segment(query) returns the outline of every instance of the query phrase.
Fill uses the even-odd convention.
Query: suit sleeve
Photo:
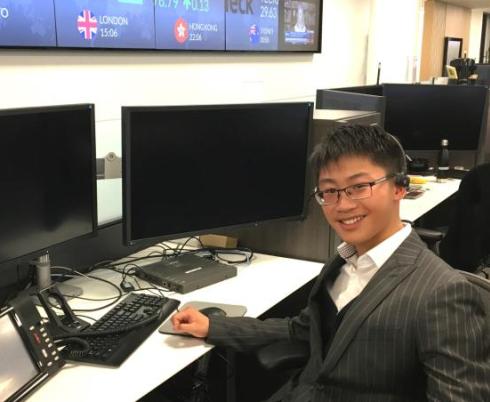
[[[485,321],[489,319],[485,315],[482,301],[477,289],[464,278],[452,278],[449,282],[436,288],[420,311],[420,315],[417,325],[419,354],[427,376],[427,401],[448,401],[467,402],[490,401],[490,346],[488,342],[488,337],[485,333]]]
[[[291,340],[296,341],[308,341],[309,316],[307,307],[296,317],[292,318],[274,318],[263,320],[246,317],[228,317],[211,316],[210,320],[209,333],[206,341],[213,345],[230,347],[241,352],[247,352],[275,342]]]

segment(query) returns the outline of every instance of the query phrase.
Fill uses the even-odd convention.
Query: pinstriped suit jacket
[[[322,401],[371,402],[396,401],[490,401],[490,344],[489,323],[490,317],[486,317],[478,290],[428,249],[413,230],[409,236],[374,276],[346,313],[325,356],[325,340],[321,335],[320,310],[331,308],[332,300],[322,291],[328,274],[345,262],[338,256],[323,268],[311,292],[307,306],[300,315],[291,319],[271,319],[263,321],[251,318],[234,318],[212,317],[208,342],[246,351],[277,341],[286,339],[308,342],[310,346],[310,359],[301,373],[269,400],[274,401],[317,402]]]

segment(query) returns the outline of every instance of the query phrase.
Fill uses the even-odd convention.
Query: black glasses
[[[341,192],[344,192],[349,199],[354,200],[358,200],[365,199],[371,197],[372,193],[372,187],[378,184],[393,178],[396,174],[390,174],[370,182],[356,184],[340,189],[330,188],[323,190],[319,190],[315,189],[314,195],[316,200],[321,206],[325,206],[332,205],[338,202]]]

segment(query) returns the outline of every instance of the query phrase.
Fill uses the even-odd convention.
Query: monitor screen
[[[53,0],[0,0],[0,46],[7,46],[30,47],[36,46],[45,47],[56,47],[55,14]]]
[[[0,220],[2,227],[0,234],[0,262],[41,251],[65,241],[95,232],[97,222],[96,215],[94,105],[72,105],[40,108],[0,110],[0,181],[2,185],[2,196],[0,200]]]
[[[490,86],[490,64],[476,64],[476,72],[474,72],[478,75],[477,82],[481,85],[483,85]]]
[[[174,2],[167,0],[165,1],[155,1],[155,17],[156,45],[157,49],[188,50],[225,50],[225,23],[224,0],[218,0],[210,1],[206,0],[194,1],[183,1],[180,5],[178,1]]]
[[[398,137],[405,149],[410,150],[436,150],[440,149],[442,139],[447,139],[449,143],[449,149],[460,150],[477,150],[483,123],[488,88],[476,86],[430,85],[395,84],[384,84],[383,93],[386,98],[385,129],[392,134]]]
[[[118,1],[80,0],[76,1],[60,0],[55,0],[56,12],[56,25],[58,46],[62,47],[99,48],[135,48],[150,49],[155,47],[154,4],[150,1]]]
[[[321,52],[322,0],[97,0],[0,0],[0,47],[31,47],[109,49],[144,49],[196,51]]]
[[[38,376],[39,370],[32,360],[30,355],[15,325],[8,314],[0,316],[0,337],[1,341],[0,354],[0,383],[0,400],[5,401],[12,397],[17,392]]]
[[[123,107],[122,119],[123,135],[123,218],[125,241],[130,244],[140,239],[157,237],[168,239],[208,232],[213,229],[250,224],[284,218],[300,218],[304,210],[308,144],[313,107],[312,103],[262,104],[165,107]]]
[[[226,50],[251,51],[271,51],[278,50],[279,22],[279,0],[251,0],[246,3],[245,11],[239,2],[234,2],[227,0],[225,5],[226,17]]]
[[[284,5],[281,11],[281,24],[279,49],[296,51],[300,50],[307,51],[313,51],[319,48],[321,39],[320,31],[321,11],[321,3],[317,0],[284,0]]]

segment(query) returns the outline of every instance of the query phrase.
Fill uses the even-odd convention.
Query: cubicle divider
[[[365,87],[357,87],[333,89],[321,89],[317,90],[316,99],[316,109],[343,110],[352,110],[366,112],[375,112],[379,113],[379,124],[384,127],[384,120],[386,104],[385,99],[381,94],[382,86],[367,86]]]

